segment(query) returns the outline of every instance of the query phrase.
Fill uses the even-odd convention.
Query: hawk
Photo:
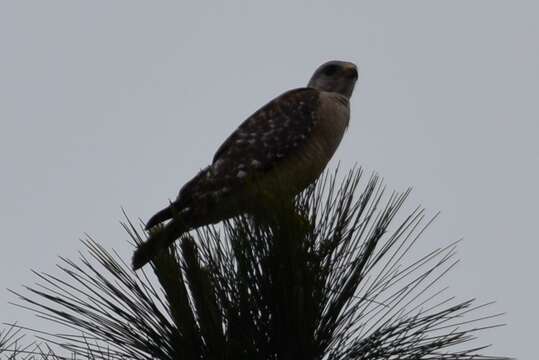
[[[132,261],[133,268],[138,269],[171,244],[184,233],[201,226],[215,223],[252,210],[263,193],[278,192],[282,195],[292,198],[317,179],[335,152],[349,124],[350,110],[349,103],[358,75],[357,67],[353,63],[340,61],[330,61],[318,67],[306,87],[290,90],[275,98],[246,119],[225,141],[217,150],[210,165],[203,169],[182,187],[175,201],[149,219],[146,226],[150,237],[136,249]],[[171,219],[161,227],[155,226]]]

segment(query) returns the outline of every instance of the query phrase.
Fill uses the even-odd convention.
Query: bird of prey
[[[353,63],[341,61],[330,61],[318,67],[306,87],[290,90],[275,98],[246,119],[226,140],[217,150],[211,164],[202,170],[182,187],[176,200],[150,218],[146,225],[150,237],[136,249],[132,261],[133,269],[139,269],[186,232],[204,225],[213,224],[240,214],[251,212],[263,194],[275,193],[292,198],[317,179],[335,152],[349,123],[350,111],[349,103],[358,75],[357,67]],[[155,226],[169,220],[162,226]]]

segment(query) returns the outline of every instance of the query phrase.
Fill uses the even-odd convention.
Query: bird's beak
[[[358,72],[357,67],[353,64],[349,63],[349,64],[344,65],[344,72],[347,78],[353,78],[357,79],[358,77]]]

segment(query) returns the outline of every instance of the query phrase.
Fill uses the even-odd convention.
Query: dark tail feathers
[[[158,212],[149,219],[145,227],[146,230],[148,230],[160,223],[172,218],[173,216],[171,205]]]
[[[158,227],[151,230],[149,237],[145,242],[141,243],[135,251],[132,260],[132,266],[135,271],[140,268],[157,256],[160,252],[165,250],[177,239],[185,232],[189,229],[183,225],[178,224],[174,219],[172,221],[163,226]]]

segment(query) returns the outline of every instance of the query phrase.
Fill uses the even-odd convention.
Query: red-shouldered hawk
[[[293,197],[318,178],[336,150],[348,125],[350,114],[349,102],[358,74],[356,66],[350,62],[330,61],[320,66],[315,72],[306,87],[288,91],[274,99],[257,111],[239,126],[218,149],[211,165],[202,170],[182,187],[176,200],[150,218],[146,226],[148,230],[165,221],[171,219],[160,231],[150,232],[149,239],[139,246],[133,255],[133,268],[138,269],[171,244],[185,232],[204,225],[213,224],[240,214],[249,212],[261,191],[271,193],[278,190],[286,196]]]

